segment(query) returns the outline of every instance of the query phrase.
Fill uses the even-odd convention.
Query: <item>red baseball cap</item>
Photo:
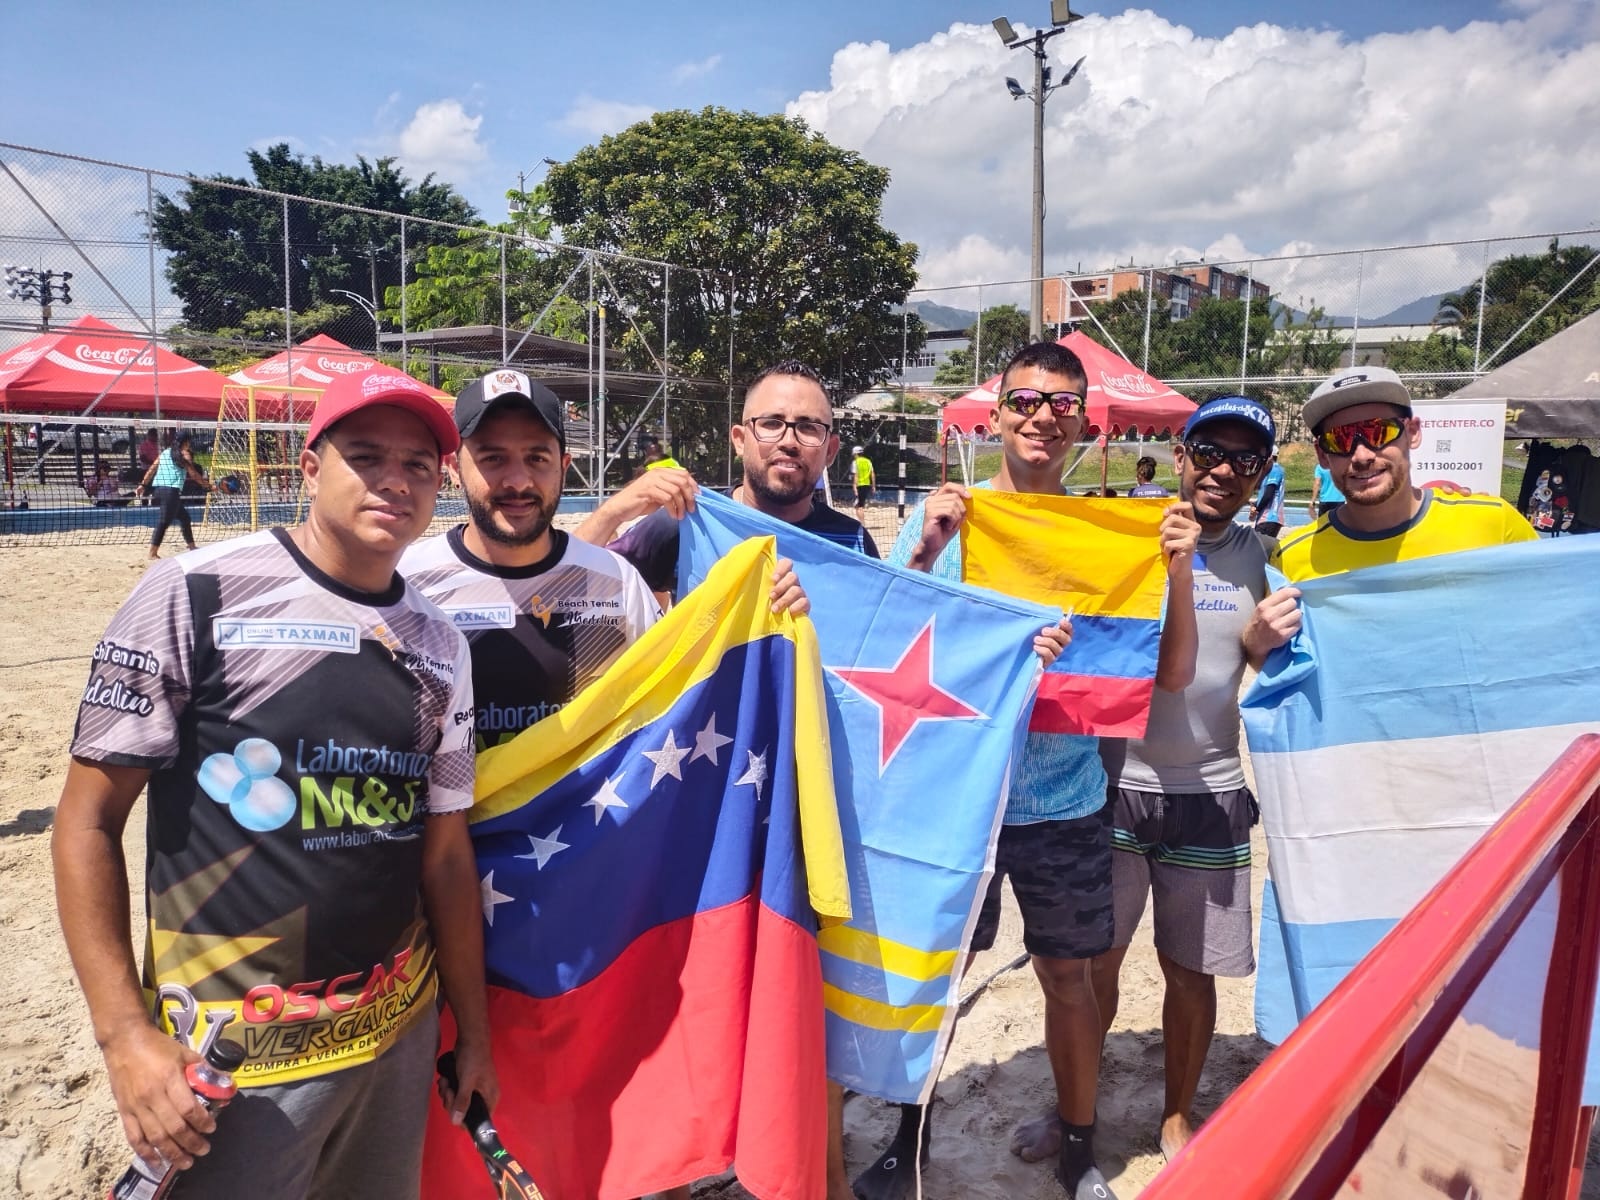
[[[377,405],[390,405],[406,410],[421,419],[435,438],[441,455],[453,453],[459,449],[460,437],[450,412],[417,380],[392,368],[381,367],[364,374],[338,377],[326,388],[316,406],[307,436],[307,446],[311,445],[334,424],[357,411]]]

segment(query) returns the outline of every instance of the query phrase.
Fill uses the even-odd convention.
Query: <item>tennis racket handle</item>
[[[475,1092],[470,1097],[464,1120],[464,1126],[476,1143],[486,1151],[504,1150],[498,1135],[493,1125],[488,1108],[481,1095]],[[453,1051],[447,1051],[437,1060],[437,1069],[440,1076],[453,1091],[458,1088],[458,1082]]]

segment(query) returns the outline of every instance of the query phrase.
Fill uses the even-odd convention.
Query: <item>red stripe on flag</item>
[[[1029,725],[1031,732],[1137,738],[1144,736],[1154,685],[1153,678],[1134,679],[1049,672],[1042,677]]]
[[[746,1189],[762,1200],[821,1200],[825,1195],[825,1042],[819,957],[814,936],[750,898],[658,927],[638,938],[602,975],[561,996],[541,1000],[498,986],[489,988],[491,1029],[502,1098],[492,1115],[506,1147],[529,1171],[547,1196],[629,1200],[734,1168]],[[473,1145],[436,1104],[431,1107],[424,1155],[423,1196],[428,1200],[494,1196]],[[445,1045],[454,1040],[453,1026],[446,1023]]]

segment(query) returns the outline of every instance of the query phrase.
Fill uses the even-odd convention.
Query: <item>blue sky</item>
[[[0,139],[181,172],[242,174],[244,147],[280,139],[334,160],[396,151],[396,139],[420,106],[452,96],[475,118],[486,157],[443,172],[493,219],[499,217],[500,193],[547,156],[562,159],[592,140],[608,105],[667,108],[711,104],[773,112],[807,90],[827,87],[833,54],[848,43],[881,40],[899,51],[961,21],[983,23],[1003,12],[1018,23],[1045,18],[1048,0],[900,0],[816,0],[787,4],[732,2],[677,4],[623,2],[592,6],[518,3],[287,3],[252,9],[187,0],[151,5],[68,2],[9,5],[5,19],[10,62],[32,66],[0,73]],[[1338,5],[1290,0],[1174,0],[1153,7],[1160,16],[1210,38],[1261,21],[1312,29],[1336,28],[1350,38],[1497,18],[1503,6],[1484,0],[1354,0]],[[1079,10],[1102,15],[1121,10],[1084,2]]]
[[[798,114],[831,140],[890,170],[884,222],[918,247],[922,286],[966,288],[936,298],[966,308],[1009,298],[974,287],[1027,274],[1031,168],[1029,107],[1007,97],[1004,76],[1026,76],[1027,60],[1001,46],[987,22],[1002,13],[1019,25],[1047,18],[1049,0],[827,0],[583,6],[500,2],[358,4],[293,0],[243,16],[234,6],[186,0],[156,4],[10,4],[3,23],[12,70],[0,75],[0,140],[172,171],[244,175],[244,149],[280,141],[333,162],[393,154],[415,178],[430,170],[465,194],[488,220],[504,219],[506,188],[654,110],[709,105]],[[1148,9],[1081,3],[1087,17],[1050,44],[1057,63],[1088,57],[1081,75],[1051,98],[1046,116],[1047,272],[1206,257],[1215,262],[1275,257],[1274,288],[1344,311],[1382,309],[1461,286],[1482,270],[1483,247],[1465,244],[1372,262],[1299,256],[1379,246],[1529,235],[1506,253],[1542,248],[1533,235],[1600,227],[1600,5],[1593,0],[1276,0],[1174,0]],[[92,233],[116,223],[125,239],[144,202],[141,176],[89,184],[56,164],[17,160],[48,208]],[[38,214],[0,194],[0,239],[16,224]],[[142,268],[134,252],[122,266],[131,282]]]

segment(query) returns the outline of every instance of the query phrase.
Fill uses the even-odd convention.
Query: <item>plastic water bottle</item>
[[[247,1052],[239,1042],[219,1038],[207,1051],[204,1058],[186,1068],[187,1080],[197,1100],[214,1115],[233,1098],[238,1089],[232,1074],[244,1061]],[[158,1171],[138,1157],[112,1187],[108,1200],[158,1200],[168,1194],[180,1173],[176,1168],[164,1162]]]

